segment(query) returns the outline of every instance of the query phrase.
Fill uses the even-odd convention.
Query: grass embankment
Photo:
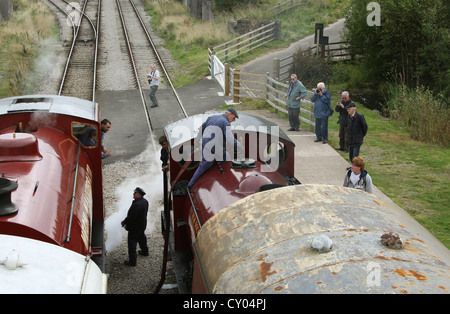
[[[0,98],[19,95],[23,94],[26,89],[32,87],[35,83],[32,81],[38,78],[32,74],[36,59],[39,54],[40,43],[51,36],[57,34],[57,26],[52,14],[50,13],[46,4],[41,1],[18,0],[14,2],[14,11],[6,22],[0,23]]]

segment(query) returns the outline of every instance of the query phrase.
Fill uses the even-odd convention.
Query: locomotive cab
[[[200,176],[191,189],[186,188],[188,183],[199,165],[201,158],[200,131],[202,123],[212,114],[203,114],[190,117],[166,126],[165,133],[171,153],[169,162],[168,187],[165,192],[172,190],[172,194],[164,196],[170,205],[172,225],[173,250],[183,255],[185,261],[191,261],[197,234],[205,223],[222,209],[241,199],[260,191],[300,183],[294,176],[294,144],[284,132],[275,124],[266,120],[246,114],[240,113],[239,118],[231,124],[232,133],[243,147],[243,152],[235,152],[232,147],[227,147],[231,160],[214,162],[213,166]]]
[[[97,103],[72,97],[35,95],[0,99],[0,234],[11,239],[8,249],[14,248],[15,244],[33,247],[42,247],[41,254],[48,252],[46,244],[59,246],[62,259],[94,260],[99,274],[104,268],[104,218],[100,139],[101,135],[99,107]],[[65,254],[65,250],[71,251],[79,255]],[[38,266],[37,262],[29,267],[31,276],[33,266]],[[23,283],[17,283],[17,289],[21,288]],[[23,257],[28,253],[19,252]],[[22,241],[27,238],[34,241]]]

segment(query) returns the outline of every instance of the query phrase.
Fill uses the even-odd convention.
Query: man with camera
[[[151,65],[151,72],[147,75],[148,81],[150,85],[150,92],[149,96],[152,102],[151,108],[152,107],[158,107],[158,102],[156,98],[156,91],[158,90],[160,78],[160,74],[155,65]]]
[[[322,82],[318,83],[311,100],[314,104],[315,128],[316,140],[313,142],[321,142],[325,145],[328,141],[328,118],[332,115],[334,111],[331,107],[331,93],[325,88],[325,84]]]
[[[347,131],[348,121],[348,117],[347,108],[351,104],[353,104],[349,97],[349,93],[347,91],[343,91],[341,95],[342,97],[342,101],[337,103],[336,108],[335,106],[335,111],[339,113],[338,121],[339,127],[339,148],[336,149],[347,152],[349,148],[348,143]]]

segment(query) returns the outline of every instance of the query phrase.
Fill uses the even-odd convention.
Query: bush
[[[317,83],[322,82],[327,82],[331,74],[331,67],[329,63],[325,59],[313,54],[309,52],[305,52],[300,48],[293,56],[293,62],[292,64],[291,73],[295,73],[304,86],[312,87],[316,87]]]
[[[387,105],[390,117],[403,123],[408,128],[412,138],[426,142],[432,142],[440,144],[449,148],[450,120],[450,116],[448,106],[444,102],[437,99],[430,90],[423,87],[419,87],[415,89],[410,89],[403,85],[391,86],[390,89],[391,99]]]

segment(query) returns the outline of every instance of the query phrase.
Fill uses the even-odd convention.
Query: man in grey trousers
[[[291,74],[291,81],[288,88],[286,98],[286,104],[288,109],[289,121],[291,128],[287,131],[299,131],[300,123],[299,117],[300,109],[300,104],[301,100],[307,95],[307,91],[303,84],[298,80],[296,74]]]

